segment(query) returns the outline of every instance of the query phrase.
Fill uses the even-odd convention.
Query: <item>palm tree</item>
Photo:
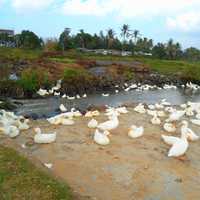
[[[135,42],[136,45],[138,37],[139,36],[141,35],[139,31],[140,30],[134,30],[132,35],[133,35]]]
[[[110,46],[111,48],[114,40],[115,33],[113,29],[109,28],[107,31],[108,47],[109,50]]]
[[[85,48],[85,38],[84,40],[85,33],[83,29],[78,30],[80,31],[79,36],[82,48]]]
[[[121,29],[121,35],[123,38],[123,42],[124,46],[126,42],[126,39],[128,39],[130,35],[130,28],[128,24],[124,24]],[[122,47],[123,49],[123,44]]]

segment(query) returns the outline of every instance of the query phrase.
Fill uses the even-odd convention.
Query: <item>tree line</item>
[[[91,34],[86,32],[82,29],[76,34],[71,34],[71,28],[65,28],[58,38],[51,38],[44,40],[31,31],[25,30],[18,34],[14,35],[14,37],[11,37],[4,33],[0,35],[0,44],[4,44],[5,42],[13,44],[18,48],[35,49],[42,48],[48,51],[55,51],[60,50],[65,51],[69,49],[83,48],[90,49],[104,49],[111,50],[111,49],[123,51],[131,51],[134,55],[147,54],[151,54],[154,58],[175,60],[176,59],[182,59],[193,60],[197,61],[200,60],[200,50],[196,48],[192,47],[183,50],[179,42],[175,42],[171,39],[165,43],[160,43],[154,44],[153,40],[142,36],[138,30],[132,30],[128,24],[124,24],[120,29],[120,36],[117,35],[114,29],[110,28],[105,31],[100,31],[99,34]]]

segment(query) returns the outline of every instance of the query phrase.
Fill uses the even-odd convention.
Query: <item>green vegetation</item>
[[[89,76],[89,74],[86,70],[82,69],[69,68],[65,68],[64,72],[63,77],[64,80],[76,78],[77,76],[77,78],[79,77],[83,77],[88,78]]]
[[[27,50],[16,48],[11,48],[1,47],[0,50],[0,60],[13,61],[30,60],[35,60],[39,58],[42,54],[42,51],[40,50]]]
[[[71,64],[75,63],[75,59],[68,58],[64,57],[65,58],[61,57],[58,57],[54,58],[49,58],[50,61],[52,61],[60,63]]]
[[[34,200],[32,199],[49,200],[71,200],[72,198],[71,192],[69,188],[66,184],[60,182],[54,179],[45,173],[38,169],[31,163],[28,160],[21,156],[15,151],[11,149],[0,146],[0,200],[9,200],[13,199],[18,200],[25,199]]]

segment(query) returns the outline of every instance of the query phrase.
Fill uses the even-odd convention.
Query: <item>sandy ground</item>
[[[43,120],[33,121],[31,123],[32,129],[23,132],[18,138],[12,140],[20,146],[25,143],[31,145],[23,150],[38,160],[42,163],[53,163],[53,168],[49,169],[54,175],[58,176],[67,181],[70,186],[77,192],[92,199],[101,200],[190,200],[200,200],[200,141],[191,143],[188,151],[186,155],[186,160],[182,161],[172,158],[168,158],[167,154],[169,147],[161,141],[160,135],[165,133],[160,126],[152,125],[149,122],[151,118],[150,116],[135,113],[132,108],[129,108],[130,113],[119,116],[120,126],[110,135],[111,144],[105,147],[99,146],[92,141],[94,130],[87,128],[87,123],[90,119],[82,117],[77,119],[75,126],[53,126]],[[54,144],[44,145],[33,144],[32,139],[34,134],[33,127],[41,127],[44,132],[51,132],[55,130],[57,133],[57,140]],[[143,137],[136,139],[130,139],[127,135],[128,128],[134,124],[144,126],[145,132]],[[190,125],[190,127],[200,135],[200,127]],[[101,116],[95,118],[102,123],[106,118],[102,113]],[[3,141],[10,140],[1,135]],[[178,131],[173,135],[180,135]]]

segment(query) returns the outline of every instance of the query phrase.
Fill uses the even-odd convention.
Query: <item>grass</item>
[[[51,61],[62,63],[69,64],[75,63],[75,59],[68,58],[64,57],[65,58],[61,58],[57,57],[59,58],[55,57],[57,58],[49,58],[50,62]]]
[[[103,55],[99,55],[84,53],[76,53],[73,51],[65,55],[72,59],[79,58],[77,59],[96,60],[100,60],[121,61],[138,61],[148,66],[152,71],[157,72],[161,74],[168,75],[176,75],[193,80],[199,80],[200,82],[200,61],[198,62],[193,62],[181,60],[164,60],[141,56],[134,56],[130,57],[130,56],[123,57],[119,56]]]
[[[24,199],[33,200],[71,200],[72,198],[71,192],[69,188],[66,184],[60,182],[54,179],[45,173],[36,168],[33,164],[23,157],[21,156],[15,151],[11,149],[0,146],[0,200],[20,200]]]
[[[32,50],[13,48],[0,47],[0,60],[12,61],[29,60],[35,60],[39,58],[42,54],[42,51],[40,50]]]

